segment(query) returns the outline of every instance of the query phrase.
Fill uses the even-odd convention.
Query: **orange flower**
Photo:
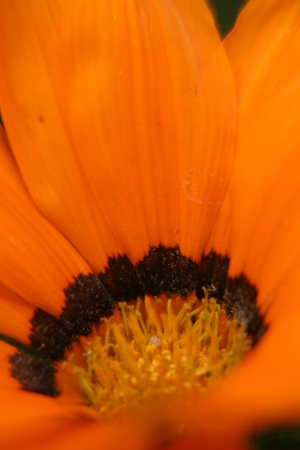
[[[299,251],[300,207],[299,203],[300,85],[299,43],[300,5],[297,0],[251,0],[240,16],[235,29],[222,45],[204,0],[112,0],[106,1],[60,0],[0,0],[0,105],[5,128],[0,135],[0,255],[0,332],[2,337],[0,359],[1,400],[0,447],[7,449],[65,449],[154,448],[161,443],[159,424],[184,424],[193,430],[169,441],[165,448],[248,449],[247,435],[263,427],[300,418],[300,364],[296,355],[300,338],[297,309],[300,278]],[[53,366],[80,335],[89,336],[102,319],[113,312],[113,300],[132,299],[153,288],[168,294],[198,292],[205,284],[228,311],[240,316],[258,343],[246,354],[236,372],[206,393],[195,397],[192,407],[174,407],[167,419],[160,414],[147,421],[103,421],[94,410],[78,401],[79,393],[56,395]],[[264,335],[257,321],[262,315],[269,328]],[[231,292],[227,279],[237,288]]]

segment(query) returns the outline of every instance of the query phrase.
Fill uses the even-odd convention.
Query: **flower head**
[[[284,422],[300,417],[299,367],[295,353],[300,339],[297,321],[299,281],[299,182],[298,171],[300,71],[298,60],[300,6],[298,1],[251,0],[241,14],[234,30],[222,44],[204,0],[128,0],[92,1],[2,0],[0,4],[0,104],[5,128],[0,133],[0,245],[1,363],[0,367],[2,406],[0,441],[3,448],[99,448],[154,448],[165,442],[171,447],[248,449],[246,435],[265,425]]]

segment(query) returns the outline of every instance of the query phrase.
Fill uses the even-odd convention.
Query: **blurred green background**
[[[275,430],[275,429],[263,432],[258,436],[252,438],[252,441],[255,448],[259,450],[300,450],[300,426],[295,426],[288,429]],[[206,0],[215,16],[216,24],[219,30],[221,37],[225,37],[228,32],[232,29],[239,13],[246,1],[244,0]],[[276,397],[276,392],[273,393]]]
[[[224,37],[233,27],[239,12],[247,1],[243,0],[206,0],[208,4],[210,4],[218,23],[221,36]]]

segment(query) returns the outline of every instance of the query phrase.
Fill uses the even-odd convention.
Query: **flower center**
[[[230,319],[213,297],[209,298],[208,292],[205,288],[205,297],[200,300],[192,294],[187,301],[167,297],[138,299],[135,306],[119,302],[117,312],[109,319],[104,319],[98,332],[84,344],[84,360],[79,365],[72,354],[64,364],[68,366],[77,377],[81,392],[87,401],[104,419],[121,418],[128,409],[165,401],[176,400],[192,401],[196,395],[205,391],[230,373],[239,363],[244,353],[251,348],[252,340],[246,333],[244,325],[240,327],[235,319]]]

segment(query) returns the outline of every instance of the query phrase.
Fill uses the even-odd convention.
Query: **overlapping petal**
[[[107,262],[108,255],[117,254],[118,248],[105,220],[97,208],[93,207],[95,200],[82,173],[75,156],[56,97],[56,86],[60,79],[54,75],[60,63],[60,27],[66,2],[28,0],[28,2],[0,1],[0,37],[2,44],[0,50],[0,65],[5,68],[0,75],[0,97],[1,111],[12,148],[23,177],[33,199],[47,219],[62,231],[87,260],[94,270],[101,270]]]
[[[276,299],[276,291],[293,265],[299,265],[300,249],[300,199],[299,194],[300,186],[299,175],[300,155],[299,151],[300,141],[299,125],[300,117],[300,61],[298,57],[299,41],[300,3],[292,1],[288,2],[272,1],[260,2],[255,0],[250,2],[240,16],[234,31],[224,42],[232,66],[237,88],[238,100],[238,139],[234,170],[229,192],[232,209],[231,226],[232,230],[231,243],[231,274],[237,275],[243,270],[258,287],[260,295],[258,300],[265,303],[264,308]]]
[[[180,243],[184,253],[199,255],[210,233],[210,224],[216,217],[224,195],[232,163],[234,140],[234,92],[230,71],[216,32],[204,2],[139,2],[131,1],[98,3],[70,2],[71,12],[67,7],[67,2],[38,2],[33,0],[20,8],[18,2],[3,2],[1,9],[2,64],[7,68],[0,79],[0,101],[5,122],[15,155],[32,196],[47,218],[71,240],[94,269],[102,269],[110,255],[126,251],[133,261],[141,258],[146,250],[160,241],[168,246]],[[117,236],[118,246],[110,230]],[[14,31],[7,25],[15,23]]]
[[[4,130],[0,129],[0,215],[1,219],[0,226],[1,233],[0,248],[0,283],[33,305],[55,315],[59,314],[64,304],[65,296],[63,291],[79,273],[88,273],[92,271],[84,260],[61,234],[41,216],[34,205],[26,190],[8,147]],[[8,295],[7,302],[12,303]]]
[[[4,285],[0,283],[0,334],[7,336],[28,345],[30,342],[29,338],[31,331],[31,320],[34,314],[36,307],[31,303],[27,302],[20,296]]]
[[[141,2],[136,0],[86,3],[78,0],[71,2],[62,36],[62,52],[61,89],[58,95],[78,160],[98,204],[123,249],[133,262],[140,260],[152,245],[162,244],[168,246],[179,244],[184,254],[198,258],[211,232],[210,224],[215,220],[225,193],[233,159],[235,99],[230,70],[204,1],[151,1]]]

